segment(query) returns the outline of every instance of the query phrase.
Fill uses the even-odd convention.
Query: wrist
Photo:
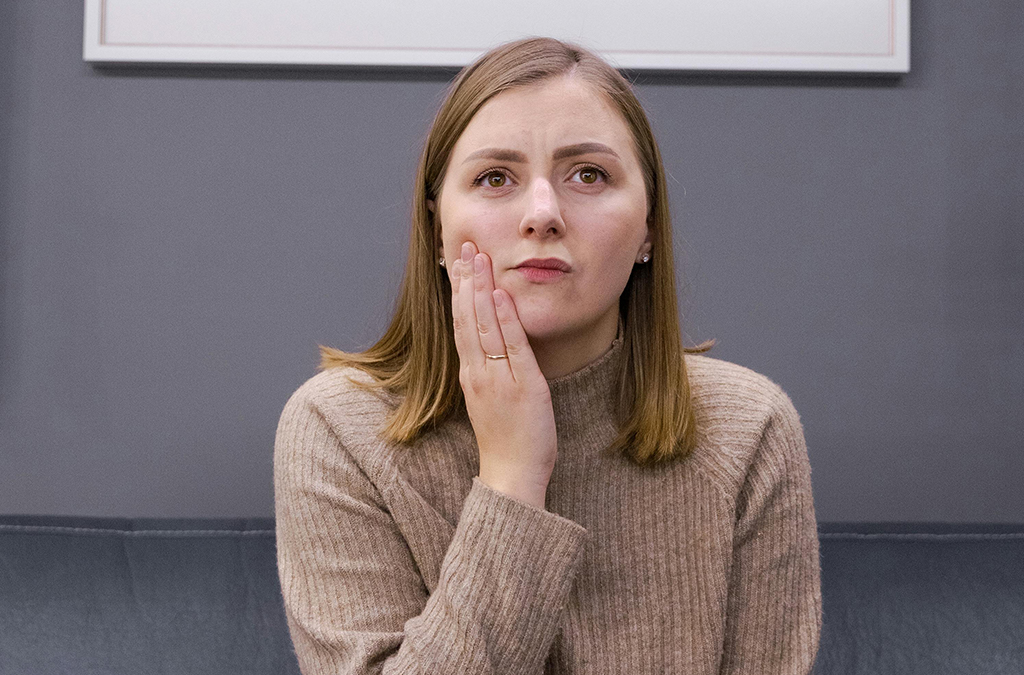
[[[546,509],[546,487],[533,486],[519,482],[498,480],[481,472],[479,477],[480,481],[492,489],[500,492],[519,501],[526,503],[540,509]]]

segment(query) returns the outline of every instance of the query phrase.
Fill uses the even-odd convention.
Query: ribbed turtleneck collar
[[[608,350],[604,354],[585,366],[571,373],[548,380],[556,424],[571,417],[576,423],[605,416],[612,411],[615,403],[615,388],[620,366],[623,356],[623,325],[620,318],[618,333]]]

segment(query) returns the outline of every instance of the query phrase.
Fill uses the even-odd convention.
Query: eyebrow
[[[580,155],[594,153],[604,153],[619,158],[618,154],[611,148],[603,143],[593,142],[587,142],[562,147],[555,150],[552,159],[557,160]],[[509,162],[526,163],[528,158],[522,153],[514,150],[497,148],[486,148],[471,153],[463,163],[480,158],[486,158]]]

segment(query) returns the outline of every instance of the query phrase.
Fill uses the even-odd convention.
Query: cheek
[[[462,204],[454,203],[442,212],[442,240],[446,251],[451,255],[459,256],[463,242],[472,241],[479,250],[494,257],[495,247],[509,236],[510,226],[514,234],[518,223],[508,209],[496,208],[492,205]]]
[[[625,238],[617,240],[610,237],[607,245],[595,253],[595,265],[590,274],[595,288],[599,288],[601,296],[609,300],[616,298],[622,293],[628,281],[633,269],[634,256],[632,252],[633,240]]]
[[[629,204],[623,208],[605,210],[602,214],[593,213],[590,222],[590,229],[588,258],[590,265],[587,276],[595,286],[602,288],[602,295],[615,292],[620,294],[632,274],[636,256],[647,234],[645,211],[633,209]]]
[[[573,216],[572,221],[588,241],[593,256],[610,264],[631,260],[643,242],[647,234],[645,209],[636,205],[632,200],[622,200],[615,203],[606,204],[599,208],[580,208]]]

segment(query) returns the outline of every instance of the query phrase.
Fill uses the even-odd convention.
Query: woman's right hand
[[[471,241],[462,245],[462,258],[451,265],[452,305],[455,339],[460,361],[460,382],[478,445],[480,464],[479,479],[488,486],[543,509],[548,484],[557,454],[557,440],[550,390],[519,320],[512,297],[504,290],[494,288],[491,261],[486,254],[479,253]],[[484,354],[508,355],[508,359],[488,359]]]

